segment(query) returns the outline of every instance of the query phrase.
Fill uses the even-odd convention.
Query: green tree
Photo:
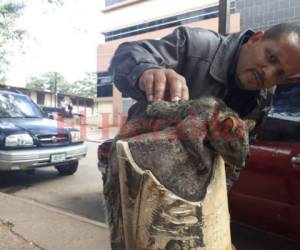
[[[5,84],[6,80],[5,76],[6,76],[7,69],[9,65],[9,57],[12,52],[12,47],[16,48],[16,46],[22,46],[23,37],[26,31],[18,28],[16,24],[17,19],[23,14],[23,10],[26,8],[26,4],[30,1],[28,0],[0,0],[0,84]],[[64,0],[38,0],[40,1],[44,1],[50,5],[55,5],[59,7],[64,4]]]
[[[57,72],[48,72],[38,76],[34,76],[30,78],[26,81],[26,88],[37,90],[48,91],[55,92],[55,84],[57,93],[87,97],[96,97],[96,73],[90,73],[92,72],[85,73],[84,77],[72,83],[71,84],[67,82],[62,74]]]
[[[46,90],[45,80],[40,77],[32,77],[28,79],[26,83],[26,88],[37,90],[46,91],[47,89]]]
[[[84,77],[74,82],[72,86],[73,93],[73,95],[76,95],[86,97],[95,97],[96,95],[96,73],[92,72],[86,72]]]
[[[17,28],[16,29],[15,22],[22,13],[24,6],[22,3],[17,3],[11,0],[2,0],[0,3],[0,82],[5,83],[5,73],[7,69],[9,63],[8,59],[9,51],[9,46],[12,42],[21,41],[24,33],[24,31]]]
[[[63,0],[48,0],[46,1],[50,4],[55,4],[61,6],[65,3],[64,2]]]
[[[55,72],[48,72],[38,76],[29,78],[26,82],[26,88],[38,90],[49,91],[55,93],[53,92],[63,93],[60,91],[66,89],[65,85],[67,84],[67,83],[64,77],[61,73]],[[67,88],[71,89],[70,86]]]

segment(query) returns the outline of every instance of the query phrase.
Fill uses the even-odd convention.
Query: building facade
[[[265,1],[257,0],[236,0],[235,8],[235,12],[240,13],[241,21],[241,30],[249,28],[256,30],[264,30],[271,26],[280,23],[286,22],[295,23],[300,25],[300,0],[263,0]]]

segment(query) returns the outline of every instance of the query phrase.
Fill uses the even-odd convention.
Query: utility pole
[[[224,35],[229,33],[230,31],[230,0],[219,0],[219,10],[218,29],[219,33],[223,34]]]
[[[57,72],[54,72],[54,88],[55,102],[55,109],[57,106]]]

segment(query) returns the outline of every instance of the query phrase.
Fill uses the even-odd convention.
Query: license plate
[[[66,154],[64,153],[60,153],[56,154],[52,154],[50,159],[52,163],[64,161],[66,158]]]

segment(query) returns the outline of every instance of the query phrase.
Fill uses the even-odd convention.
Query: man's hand
[[[149,102],[161,100],[169,100],[173,101],[184,100],[189,100],[189,94],[185,78],[171,69],[149,69],[144,71],[139,80],[139,88],[146,93],[146,97]]]

